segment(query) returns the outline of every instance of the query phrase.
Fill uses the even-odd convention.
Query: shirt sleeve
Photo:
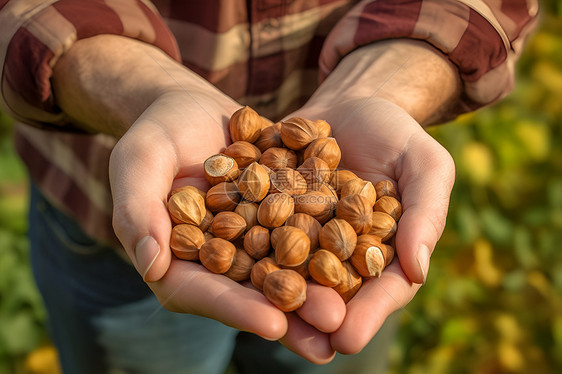
[[[59,57],[78,40],[102,34],[113,34],[134,38],[156,46],[178,61],[180,57],[175,39],[160,17],[156,9],[150,2],[143,0],[5,0],[0,2],[0,52],[1,84],[0,107],[2,111],[20,121],[40,127],[54,127],[72,130],[72,125],[56,105],[50,82],[53,67]]]
[[[341,59],[354,50],[364,45],[381,40],[396,38],[408,38],[426,41],[441,51],[457,67],[463,86],[463,92],[453,115],[471,111],[494,102],[502,98],[512,90],[514,85],[514,66],[522,51],[526,38],[536,25],[538,17],[538,0],[489,1],[477,0],[372,0],[361,2],[343,17],[327,37],[320,56],[320,79],[325,78],[336,66]]]

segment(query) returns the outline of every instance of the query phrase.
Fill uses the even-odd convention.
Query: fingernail
[[[421,271],[423,279],[423,283],[421,284],[425,284],[426,282],[428,272],[430,256],[429,250],[427,246],[422,244],[418,252],[417,257],[417,261]]]
[[[152,236],[146,236],[140,239],[135,248],[135,256],[136,260],[137,270],[142,276],[143,280],[145,279],[146,275],[151,267],[155,261],[160,251],[160,247],[156,241]]]

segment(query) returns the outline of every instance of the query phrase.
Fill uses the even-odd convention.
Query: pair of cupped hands
[[[385,99],[370,97],[328,102],[323,99],[330,94],[313,98],[300,109],[288,115],[329,121],[343,156],[340,166],[354,172],[362,178],[375,182],[386,178],[394,181],[401,196],[403,208],[395,239],[397,257],[379,278],[367,279],[357,294],[346,304],[333,289],[316,284],[309,284],[306,303],[296,312],[285,313],[276,308],[250,284],[239,284],[222,275],[213,274],[197,263],[179,260],[173,256],[169,246],[172,224],[165,204],[171,189],[185,185],[192,185],[204,190],[209,188],[204,176],[202,162],[229,144],[228,121],[231,115],[240,105],[217,91],[200,89],[190,91],[179,88],[161,96],[151,104],[121,138],[112,153],[110,161],[110,179],[114,202],[114,229],[133,263],[164,307],[171,311],[205,316],[240,330],[251,332],[269,340],[278,340],[288,348],[312,362],[319,364],[331,362],[336,353],[355,354],[367,345],[391,313],[406,306],[426,280],[431,254],[444,228],[454,176],[453,162],[447,151],[436,141],[402,108]]]

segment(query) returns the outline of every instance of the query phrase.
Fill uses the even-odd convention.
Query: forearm
[[[52,80],[53,88],[57,104],[76,125],[88,131],[105,133],[119,137],[124,133],[149,105],[163,95],[170,94],[184,94],[187,100],[210,98],[214,100],[223,100],[225,105],[233,105],[233,101],[221,94],[210,84],[172,59],[160,50],[148,44],[132,39],[111,35],[101,35],[91,38],[77,41],[68,52],[63,55],[55,65]]]
[[[437,49],[422,41],[397,39],[378,42],[361,48],[344,58],[318,89],[307,105],[322,107],[328,112],[339,103],[354,101],[361,103],[376,98],[385,99],[396,104],[404,109],[423,126],[441,122],[449,117],[448,113],[459,97],[461,90],[461,84],[456,67],[452,64]]]

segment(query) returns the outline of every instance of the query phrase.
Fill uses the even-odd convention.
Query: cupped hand
[[[383,99],[370,98],[343,102],[328,109],[318,105],[307,106],[292,114],[311,119],[325,119],[332,125],[333,133],[341,149],[343,157],[340,167],[354,171],[361,178],[374,182],[388,178],[394,182],[401,197],[403,213],[398,225],[395,240],[397,257],[383,272],[381,277],[366,280],[359,291],[346,306],[347,311],[342,324],[330,337],[331,346],[340,353],[353,354],[362,350],[377,332],[390,314],[406,306],[426,280],[431,254],[444,229],[450,196],[454,181],[454,164],[449,153],[400,107]],[[318,312],[326,306],[318,303]],[[334,303],[331,298],[326,304]]]

